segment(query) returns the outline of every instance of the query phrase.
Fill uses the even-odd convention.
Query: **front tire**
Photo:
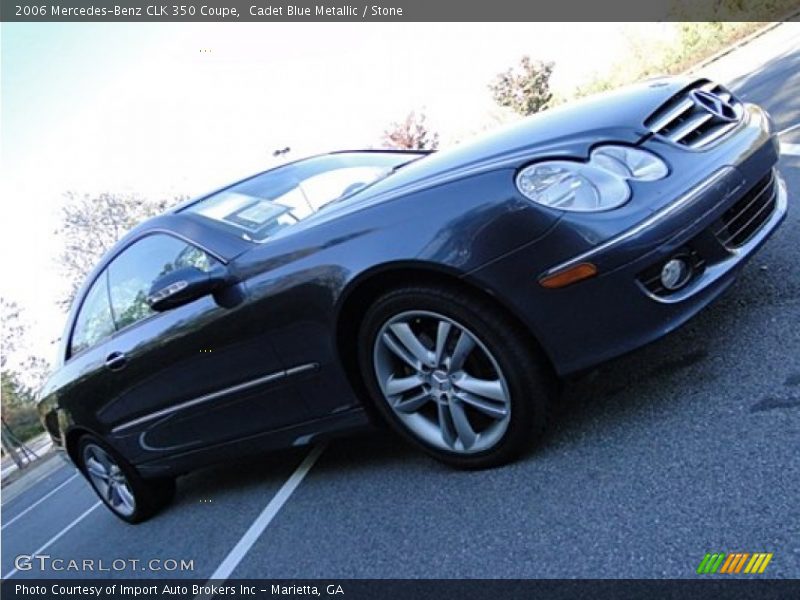
[[[359,364],[375,407],[388,423],[405,438],[439,460],[454,467],[472,469],[496,466],[514,459],[543,433],[555,378],[532,338],[491,302],[444,286],[416,286],[394,290],[382,296],[368,309],[360,331]]]
[[[110,447],[93,436],[87,435],[81,438],[78,451],[79,467],[98,496],[114,515],[127,522],[133,524],[147,520],[172,500],[175,490],[175,482],[172,478],[153,480],[145,480],[136,472],[135,468]]]

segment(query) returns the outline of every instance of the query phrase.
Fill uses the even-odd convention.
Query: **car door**
[[[212,294],[161,313],[153,312],[146,299],[155,281],[169,271],[192,265],[205,271],[220,267],[218,260],[199,247],[166,233],[153,233],[135,241],[108,265],[108,290],[112,314],[117,331],[108,342],[106,362],[109,373],[109,399],[99,415],[120,441],[140,455],[133,460],[146,460],[162,454],[215,444],[274,429],[302,420],[306,412],[293,387],[285,381],[284,368],[272,345],[264,323],[249,317],[246,298],[235,305],[220,306]]]
[[[107,393],[107,371],[105,365],[108,341],[115,332],[115,327],[109,306],[106,283],[107,272],[103,271],[96,278],[83,297],[70,328],[66,333],[67,339],[63,366],[56,371],[47,383],[47,397],[51,410],[63,411],[68,419],[61,425],[73,422],[91,423],[98,408],[102,406]],[[52,418],[54,422],[50,424],[52,434],[56,432],[60,420],[54,411]]]

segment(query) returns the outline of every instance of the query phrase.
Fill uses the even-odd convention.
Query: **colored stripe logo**
[[[774,555],[771,553],[707,553],[698,566],[696,572],[699,574],[754,574],[763,573]]]

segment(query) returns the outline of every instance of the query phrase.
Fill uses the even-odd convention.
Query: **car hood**
[[[591,146],[601,142],[617,141],[637,144],[650,134],[644,123],[648,116],[667,100],[689,84],[689,80],[678,78],[667,78],[647,81],[620,89],[596,95],[525,118],[464,143],[412,162],[395,173],[344,200],[337,202],[306,220],[303,225],[309,226],[374,203],[472,175],[500,168],[516,168],[532,160],[547,157],[587,157]]]

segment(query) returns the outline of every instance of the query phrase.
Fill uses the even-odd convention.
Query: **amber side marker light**
[[[561,288],[591,277],[597,274],[597,267],[591,263],[580,263],[567,269],[548,276],[543,277],[539,282],[543,287],[550,289]]]

